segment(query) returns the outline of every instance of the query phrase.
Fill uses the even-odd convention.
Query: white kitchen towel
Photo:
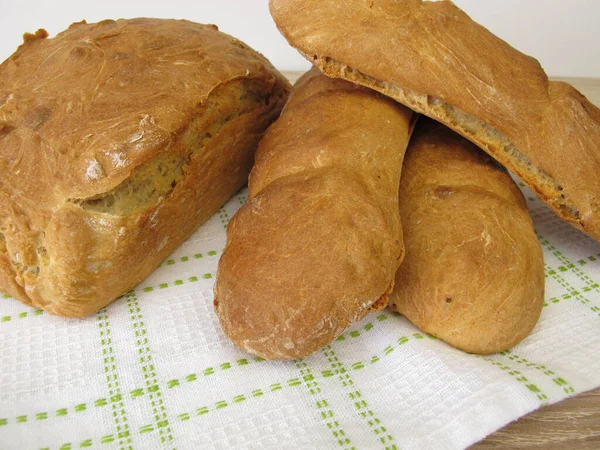
[[[511,421],[539,407],[600,385],[600,245],[554,216],[529,190],[523,187],[545,255],[547,295],[541,318],[532,335],[508,352],[485,357],[466,354],[420,332],[404,318],[386,310],[372,314],[311,357],[293,362],[266,362],[234,347],[222,332],[212,307],[212,290],[219,257],[225,244],[227,222],[245,200],[246,190],[237,194],[141,285],[94,316],[84,320],[65,320],[25,306],[11,298],[0,299],[0,448],[47,449],[189,449],[254,448],[409,449],[464,448]]]

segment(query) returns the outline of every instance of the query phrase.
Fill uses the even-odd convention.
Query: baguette
[[[262,56],[234,38],[219,32],[216,27],[175,20],[136,19],[100,22],[96,24],[77,23],[51,40],[44,30],[25,35],[25,43],[0,66],[0,264],[0,290],[32,306],[66,317],[82,317],[92,314],[139,283],[246,182],[257,144],[267,126],[279,115],[291,86]]]
[[[298,81],[280,119],[270,127],[260,144],[250,177],[248,202],[235,214],[228,227],[227,244],[220,260],[215,287],[214,306],[224,331],[235,344],[246,351],[267,359],[292,359],[307,356],[333,340],[350,324],[372,311],[385,307],[404,251],[398,207],[398,185],[403,157],[412,127],[410,110],[375,92],[340,80],[327,79],[314,69]]]
[[[410,143],[405,158],[399,194],[406,252],[405,259],[396,275],[395,287],[389,301],[390,308],[401,313],[422,330],[435,336],[455,347],[471,353],[487,354],[503,351],[517,344],[531,332],[538,320],[544,300],[544,268],[543,255],[522,193],[503,168],[472,144],[439,123],[421,118]]]
[[[521,178],[562,218],[596,239],[600,238],[600,110],[570,85],[560,82],[551,82],[536,60],[519,52],[472,20],[450,1],[392,0],[371,1],[363,0],[270,0],[271,13],[280,30],[290,43],[329,76],[348,80],[374,89],[448,126],[476,144]]]

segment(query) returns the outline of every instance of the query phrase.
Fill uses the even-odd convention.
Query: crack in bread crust
[[[261,91],[259,81],[248,79],[239,79],[216,88],[209,96],[199,111],[179,138],[183,146],[183,152],[171,151],[162,153],[136,168],[130,177],[110,191],[85,199],[69,199],[70,202],[80,205],[83,209],[115,215],[131,214],[155,205],[169,196],[185,176],[192,159],[198,155],[221,130],[224,126],[242,115],[266,108],[272,103],[280,103],[283,93],[280,89],[269,92]]]
[[[93,313],[138,284],[238,190],[247,180],[257,144],[267,127],[277,118],[289,91],[289,82],[259,53],[213,26],[181,20],[136,18],[90,24],[79,22],[50,39],[45,31],[26,36],[24,44],[0,66],[0,138],[2,150],[0,161],[0,229],[7,252],[0,252],[0,289],[17,299],[63,317],[83,317]]]

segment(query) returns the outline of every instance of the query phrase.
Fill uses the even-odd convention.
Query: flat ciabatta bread
[[[0,68],[0,289],[23,302],[62,316],[79,317],[90,315],[136,285],[247,181],[255,149],[265,129],[277,117],[287,97],[290,85],[261,55],[214,27],[176,20],[138,19],[75,24],[51,40],[43,29],[25,37],[25,42]]]
[[[424,331],[438,337],[457,348],[473,353],[488,354],[505,350],[517,344],[531,332],[538,320],[544,300],[544,266],[542,249],[536,235],[522,193],[504,169],[474,145],[439,123],[420,119],[406,153],[399,193],[401,218],[403,226],[406,251],[405,258],[396,276],[395,288],[389,299],[390,308],[399,312]]]
[[[398,207],[398,186],[402,162],[411,129],[412,111],[373,91],[339,80],[331,80],[314,69],[298,81],[280,119],[270,127],[260,144],[250,177],[248,202],[233,217],[228,227],[227,245],[220,259],[215,287],[215,309],[225,332],[239,348],[268,359],[292,359],[307,356],[333,340],[350,324],[372,311],[385,307],[404,251]]]
[[[520,177],[560,216],[596,239],[600,239],[600,111],[570,85],[560,82],[550,82],[537,61],[521,53],[473,21],[450,1],[392,0],[270,0],[271,13],[280,30],[290,43],[329,76],[348,80],[378,90],[417,111],[440,121],[475,143]]]

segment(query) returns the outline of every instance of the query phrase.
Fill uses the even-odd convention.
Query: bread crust
[[[518,51],[473,21],[450,1],[392,0],[350,0],[346,2],[308,0],[270,0],[271,13],[280,30],[290,43],[329,76],[348,80],[378,90],[417,111],[440,121],[476,144],[520,177],[562,218],[596,239],[600,239],[600,142],[600,110],[570,85],[549,80],[536,60]]]
[[[74,24],[51,40],[44,31],[25,36],[24,43],[0,68],[0,231],[7,247],[0,254],[0,289],[26,303],[66,317],[87,317],[136,285],[246,182],[257,143],[268,125],[278,116],[289,91],[289,83],[258,53],[212,26],[177,20],[133,19]],[[180,160],[179,175],[168,191],[152,201],[133,206],[131,211],[93,210],[85,205],[121,187],[145,165],[167,156]],[[212,120],[219,121],[218,133],[203,140],[188,141],[193,123],[201,123],[211,103]],[[235,89],[257,97],[251,108],[238,111],[235,100],[224,106],[218,102]]]
[[[414,133],[405,157],[400,189],[400,213],[403,224],[406,253],[404,261],[397,273],[395,287],[389,299],[390,308],[401,313],[421,329],[464,351],[481,354],[495,353],[512,347],[529,335],[539,318],[544,300],[544,270],[543,253],[521,192],[503,168],[468,141],[437,122],[421,118]]]
[[[298,81],[280,119],[270,127],[260,144],[249,180],[249,200],[230,220],[227,245],[220,260],[215,288],[215,309],[225,333],[242,349],[267,359],[292,359],[307,356],[333,340],[351,323],[362,318],[371,310],[384,308],[392,288],[394,276],[403,256],[402,236],[398,208],[398,184],[403,156],[412,127],[410,110],[370,90],[339,80],[328,79],[314,69]]]

